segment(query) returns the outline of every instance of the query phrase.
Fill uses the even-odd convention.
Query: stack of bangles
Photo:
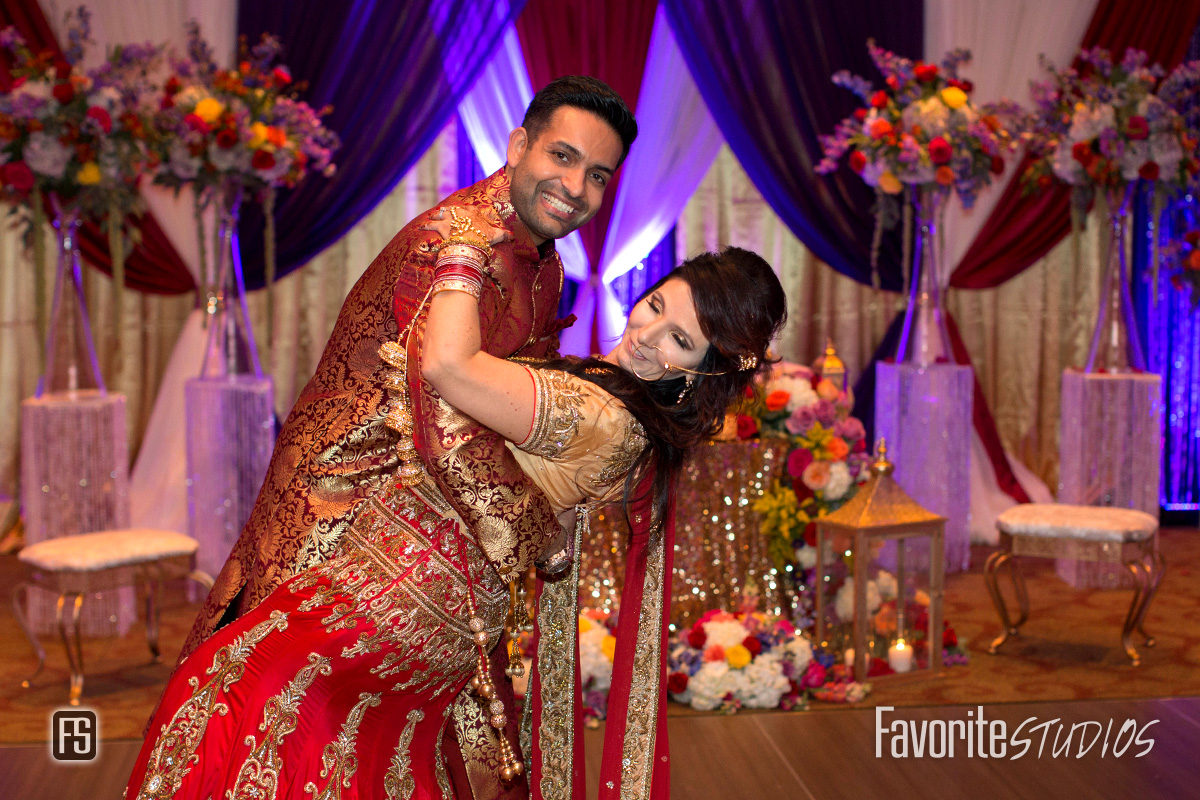
[[[490,257],[490,247],[474,242],[458,238],[451,238],[446,241],[439,250],[436,260],[431,292],[435,294],[442,291],[461,291],[469,294],[478,300],[481,294],[484,269]]]

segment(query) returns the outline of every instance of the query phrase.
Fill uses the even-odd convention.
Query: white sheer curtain
[[[978,104],[1007,98],[1028,106],[1031,102],[1029,82],[1042,76],[1038,55],[1044,54],[1058,65],[1067,64],[1079,46],[1099,0],[926,0],[925,5],[925,59],[937,63],[948,50],[960,47],[970,49],[973,57],[963,74],[974,83],[973,100]],[[945,253],[941,268],[947,277],[959,263],[1010,181],[1019,178],[1015,174],[1017,159],[1011,159],[1005,175],[980,195],[971,211],[964,211],[956,200],[948,206],[944,223]]]
[[[606,238],[600,269],[603,290],[599,334],[602,345],[618,339],[626,319],[608,285],[647,256],[672,227],[713,162],[723,140],[692,79],[671,30],[664,7],[658,7],[638,102],[639,135],[624,166]]]

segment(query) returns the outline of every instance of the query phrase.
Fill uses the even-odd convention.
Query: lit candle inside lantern
[[[847,648],[844,653],[844,664],[853,670],[855,658],[855,652],[854,648]]]
[[[913,654],[912,648],[901,638],[896,641],[888,650],[888,663],[892,670],[897,673],[905,673],[911,670],[912,666]]]

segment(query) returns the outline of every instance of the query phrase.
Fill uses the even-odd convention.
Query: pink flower
[[[1144,140],[1148,138],[1150,133],[1148,123],[1145,117],[1141,116],[1132,116],[1128,121],[1126,130],[1128,137],[1132,140]]]
[[[928,149],[931,162],[936,165],[946,164],[951,158],[953,154],[952,148],[948,141],[939,135],[929,142]]]
[[[834,426],[833,433],[850,443],[865,438],[865,429],[861,421],[854,417],[848,417],[837,422]]]
[[[826,427],[831,427],[837,421],[837,405],[832,401],[823,399],[817,402],[813,408],[817,421]]]
[[[105,134],[110,133],[112,128],[112,121],[111,116],[107,110],[98,106],[90,106],[86,113],[86,117],[96,121]]]
[[[23,193],[30,191],[34,187],[35,178],[33,172],[24,161],[15,161],[0,166],[0,182],[18,192]]]
[[[721,662],[725,660],[725,649],[716,643],[707,647],[704,652],[704,662]]]
[[[803,471],[802,480],[806,486],[815,491],[820,491],[826,487],[830,478],[830,466],[828,462],[818,461],[814,461]]]
[[[201,117],[194,113],[189,113],[184,118],[184,123],[191,129],[202,134],[208,134],[210,130],[209,125]]]
[[[811,452],[802,447],[797,447],[789,454],[786,467],[788,475],[794,479],[800,478],[809,465],[815,460]]]
[[[826,671],[825,667],[815,660],[809,662],[801,681],[801,686],[805,688],[817,688],[823,686],[826,680]]]
[[[798,407],[789,417],[785,422],[785,426],[790,433],[794,435],[802,435],[806,433],[817,420],[814,406]]]

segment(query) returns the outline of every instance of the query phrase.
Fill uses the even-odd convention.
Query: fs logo
[[[97,714],[93,711],[73,709],[54,711],[52,718],[52,757],[59,761],[90,761],[96,757],[98,750],[98,725]]]

